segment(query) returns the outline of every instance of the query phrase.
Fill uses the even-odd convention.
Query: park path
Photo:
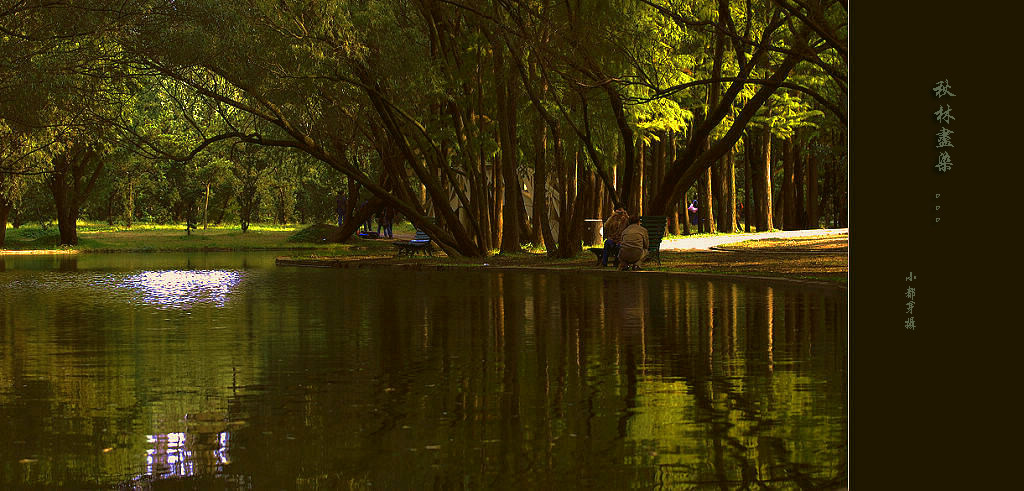
[[[731,234],[726,235],[662,240],[660,250],[707,250],[718,245],[756,239],[779,238],[848,234],[848,228],[840,228],[838,229],[821,229],[765,232],[757,233]]]

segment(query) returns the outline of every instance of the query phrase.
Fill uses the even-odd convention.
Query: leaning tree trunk
[[[345,219],[336,237],[332,237],[332,241],[339,242],[345,242],[353,235],[357,232],[364,222],[368,220],[379,212],[384,208],[384,201],[376,196],[371,196],[365,205],[355,209],[350,216]]]

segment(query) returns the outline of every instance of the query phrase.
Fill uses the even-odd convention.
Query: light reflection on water
[[[163,271],[144,271],[124,277],[114,277],[114,286],[119,289],[124,289],[134,294],[138,302],[152,306],[175,309],[187,309],[197,304],[204,304],[217,307],[223,307],[233,291],[243,279],[245,272],[225,270],[167,270]],[[103,286],[110,281],[109,277],[101,280],[99,286]]]
[[[197,437],[183,432],[173,432],[164,434],[146,435],[147,441],[150,447],[146,452],[146,475],[139,477],[158,478],[187,477],[197,475],[197,473],[219,473],[223,471],[223,466],[230,463],[228,456],[228,443],[231,435],[226,431],[218,432],[211,442],[197,442]]]

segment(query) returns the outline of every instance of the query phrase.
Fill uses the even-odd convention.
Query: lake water
[[[221,253],[0,257],[0,488],[43,485],[78,487],[177,485],[224,488],[597,488],[601,489],[770,486],[775,488],[834,487],[847,482],[847,291],[794,284],[697,280],[644,274],[449,272],[274,267],[272,253],[249,254]]]

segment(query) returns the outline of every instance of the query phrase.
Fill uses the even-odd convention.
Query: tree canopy
[[[450,254],[472,255],[517,250],[526,242],[545,244],[550,255],[569,256],[578,251],[583,218],[613,204],[625,204],[646,214],[666,215],[708,170],[766,128],[774,138],[821,144],[846,130],[846,2],[802,0],[729,1],[613,0],[552,2],[545,0],[352,0],[244,0],[54,1],[4,0],[0,4],[0,122],[9,139],[0,149],[0,195],[16,198],[13,182],[41,175],[50,181],[60,214],[73,221],[106,171],[117,170],[105,189],[129,198],[155,179],[172,179],[180,206],[195,211],[198,197],[221,185],[233,188],[240,218],[258,197],[278,192],[278,218],[299,193],[303,178],[319,166],[371,194],[370,207],[390,206],[431,235]],[[55,178],[72,196],[63,213]],[[341,183],[320,180],[321,192],[340,191]]]

